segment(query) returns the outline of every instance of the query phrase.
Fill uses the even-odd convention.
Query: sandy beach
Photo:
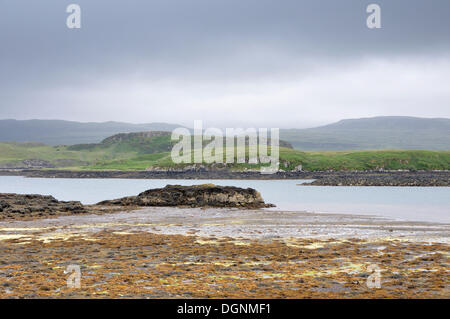
[[[448,259],[449,253],[450,224],[407,222],[377,217],[337,214],[321,214],[264,210],[163,208],[152,207],[129,212],[121,212],[98,215],[91,214],[25,221],[0,221],[0,298],[81,298],[350,298],[450,298]],[[80,288],[68,288],[68,265],[81,267]],[[369,287],[368,282],[373,279],[374,267],[380,271],[380,288]]]

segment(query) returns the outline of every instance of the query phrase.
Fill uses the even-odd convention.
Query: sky
[[[342,119],[390,115],[428,117],[450,117],[450,0],[310,0],[120,0],[42,0],[38,1],[0,0],[0,119],[59,119],[88,122],[119,121],[136,123],[163,122],[192,126],[194,120],[203,120],[205,127],[257,127],[302,128],[331,123]],[[381,7],[381,29],[368,29],[366,7],[373,2]],[[68,4],[77,3],[81,9],[81,29],[69,29],[66,24]]]

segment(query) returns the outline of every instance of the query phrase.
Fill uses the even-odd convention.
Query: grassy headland
[[[150,167],[163,169],[170,168],[181,168],[191,164],[176,164],[172,161],[170,152],[175,142],[170,140],[170,134],[166,132],[160,132],[155,134],[133,133],[115,135],[96,144],[83,144],[68,146],[51,146],[35,143],[0,143],[0,168],[37,168],[60,168],[78,170],[144,170]],[[450,170],[450,151],[398,150],[338,151],[306,152],[289,148],[288,144],[281,143],[280,152],[280,169],[290,171],[301,165],[304,171],[324,171],[329,170],[340,171],[359,170]],[[228,164],[228,168],[237,170],[250,169],[259,169],[261,164]],[[214,164],[202,164],[206,166]]]

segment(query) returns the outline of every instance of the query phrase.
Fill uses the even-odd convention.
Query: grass
[[[339,170],[349,171],[350,170],[357,170],[361,171],[368,170],[450,170],[450,152],[446,151],[411,151],[395,150],[379,151],[321,152],[303,152],[284,148],[280,148],[280,169],[285,170],[292,170],[299,165],[302,165],[303,170],[312,171]],[[180,168],[191,164],[176,164],[171,161],[170,152],[144,155],[128,159],[108,161],[89,167],[89,169],[145,170],[149,167],[170,168]],[[234,164],[230,167],[238,170],[249,169],[259,169],[262,164]],[[209,165],[204,162],[203,165]]]
[[[34,143],[0,143],[0,165],[15,163],[20,166],[21,161],[28,159],[38,159],[50,162],[59,168],[83,170],[144,170],[150,167],[171,168],[180,168],[190,164],[176,164],[172,162],[170,154],[171,145],[165,137],[154,137],[148,144],[142,141],[134,140],[130,142],[98,144],[71,146],[50,146]],[[301,164],[303,170],[312,171],[337,170],[377,170],[381,169],[388,170],[450,170],[450,151],[391,150],[359,151],[304,152],[287,148],[280,148],[280,170],[291,170]],[[259,169],[260,164],[234,164],[229,167],[237,170],[250,169]],[[248,149],[246,155],[248,159]]]
[[[84,168],[91,170],[145,170],[151,166],[156,165],[160,162],[162,164],[164,159],[170,159],[170,153],[158,153],[154,154],[150,154],[137,156],[129,159],[116,160],[110,161],[102,161],[98,162],[93,165],[90,165]]]
[[[26,143],[0,143],[0,164],[20,164],[23,160],[32,159],[37,159],[49,162],[57,166],[59,166],[64,163],[84,163],[84,165],[89,165],[93,163],[104,161],[110,161],[120,159],[128,159],[136,156],[137,152],[117,153],[108,148],[102,149],[96,149],[80,151],[75,151],[66,146],[57,146],[53,147],[42,144]]]
[[[298,164],[302,164],[304,170],[312,171],[335,170],[377,170],[381,169],[388,170],[450,170],[450,151],[444,151],[387,150],[365,151],[344,151],[322,152],[303,152],[286,149],[280,151],[281,163],[288,163],[288,168],[291,169]]]

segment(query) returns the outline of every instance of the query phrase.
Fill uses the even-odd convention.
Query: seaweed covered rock
[[[79,201],[59,201],[51,196],[37,195],[31,194],[27,195],[15,194],[0,194],[0,219],[7,218],[25,218],[42,217],[58,215],[67,215],[83,213],[87,212],[84,206]]]
[[[186,186],[174,185],[168,185],[163,188],[148,190],[138,195],[114,200],[100,202],[98,205],[142,206],[177,206],[200,207],[228,207],[251,208],[256,208],[273,207],[273,205],[265,203],[259,192],[251,188],[243,188],[228,186],[219,186],[211,184],[205,184],[203,185]]]

